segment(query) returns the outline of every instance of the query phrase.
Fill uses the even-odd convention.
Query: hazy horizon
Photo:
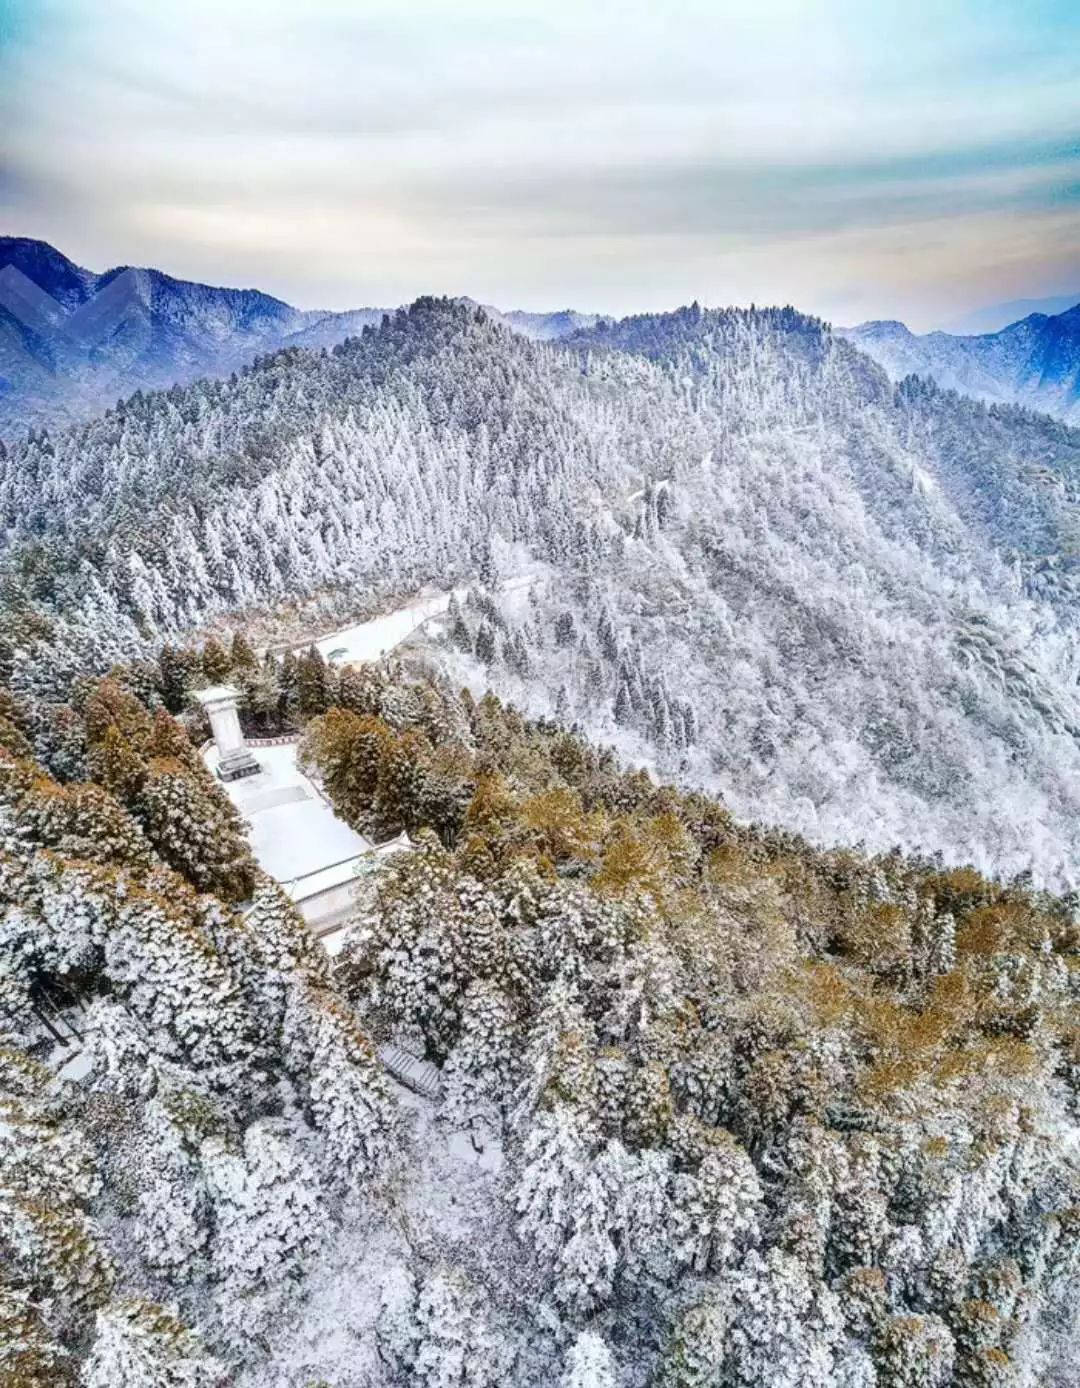
[[[687,303],[790,303],[839,323],[896,317],[923,331],[990,304],[1080,290],[1080,113],[1075,76],[1080,16],[1064,4],[947,4],[930,17],[890,0],[868,11],[845,0],[811,6],[786,0],[713,7],[683,0],[658,14],[645,4],[601,5],[584,15],[566,4],[416,4],[406,12],[383,1],[315,0],[300,17],[280,0],[219,11],[207,0],[144,11],[128,0],[0,0],[0,215],[9,234],[43,238],[89,269],[151,264],[181,278],[263,289],[303,308],[339,309],[407,302],[422,293],[465,295],[512,310],[578,309],[619,315]]]

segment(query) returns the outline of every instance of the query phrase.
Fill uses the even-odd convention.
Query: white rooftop
[[[338,818],[310,780],[296,764],[297,743],[249,748],[261,766],[258,774],[220,784],[249,825],[251,848],[260,866],[270,875],[286,885],[310,874],[343,871],[342,866],[371,849],[370,842]],[[213,744],[206,753],[207,766],[213,771],[217,764],[217,748]]]

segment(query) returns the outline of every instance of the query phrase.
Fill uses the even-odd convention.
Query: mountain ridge
[[[1078,643],[1080,431],[1017,407],[988,406],[913,377],[898,385],[853,344],[796,310],[699,310],[642,316],[551,343],[531,341],[460,301],[422,299],[323,354],[281,350],[233,378],[134,398],[102,419],[9,447],[0,464],[0,507],[7,539],[2,575],[14,594],[6,636],[13,685],[64,688],[79,667],[101,669],[245,612],[307,602],[321,619],[347,618],[432,582],[444,588],[525,569],[545,576],[525,612],[506,611],[481,590],[455,680],[484,681],[540,717],[556,716],[681,780],[719,790],[739,813],[759,813],[819,840],[919,845],[999,870],[1061,880],[1077,850],[1080,720]]]
[[[210,285],[179,278],[155,268],[119,265],[98,273],[83,268],[48,243],[31,238],[0,236],[0,436],[32,427],[64,425],[92,417],[138,390],[166,389],[205,376],[224,376],[251,362],[255,356],[289,347],[327,349],[382,319],[385,308],[301,310],[259,289]],[[485,305],[488,314],[523,335],[540,339],[556,338],[599,322],[600,316],[566,309],[553,312],[503,311]]]
[[[915,335],[899,320],[873,320],[839,331],[879,362],[895,381],[909,374],[929,376],[939,384],[988,401],[1022,405],[1054,415],[1069,422],[1080,422],[1080,303],[1056,314],[1033,313],[992,333],[962,336],[939,331]]]

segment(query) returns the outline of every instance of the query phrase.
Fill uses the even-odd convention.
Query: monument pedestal
[[[240,692],[235,687],[223,685],[197,691],[195,696],[207,712],[218,753],[217,775],[225,782],[256,774],[260,771],[259,763],[246,747],[237,711]]]

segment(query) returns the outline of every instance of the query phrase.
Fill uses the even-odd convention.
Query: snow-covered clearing
[[[235,1388],[294,1388],[324,1382],[338,1388],[359,1388],[387,1381],[377,1326],[383,1290],[396,1279],[443,1265],[466,1267],[481,1287],[490,1276],[503,1231],[503,1154],[499,1141],[487,1134],[478,1153],[467,1134],[446,1123],[435,1106],[395,1084],[407,1134],[401,1171],[385,1188],[357,1201],[290,1304],[294,1315],[281,1317],[269,1338],[269,1356],[238,1377]]]
[[[387,654],[408,639],[426,620],[447,611],[451,593],[426,591],[398,609],[373,619],[345,628],[317,641],[316,645],[321,654],[333,664],[372,661]]]
[[[336,816],[317,788],[297,765],[297,743],[252,748],[261,768],[259,774],[222,784],[234,805],[249,824],[251,848],[260,866],[283,885],[346,862],[370,850],[372,844]],[[205,756],[210,770],[216,770],[217,750],[213,745]]]
[[[440,591],[425,589],[409,602],[389,613],[340,630],[316,641],[315,646],[327,660],[334,664],[375,661],[388,654],[406,641],[430,619],[444,614],[448,609],[452,591],[459,601],[464,601],[468,588]],[[534,580],[532,573],[512,577],[500,586],[500,593],[505,595],[528,588]]]

